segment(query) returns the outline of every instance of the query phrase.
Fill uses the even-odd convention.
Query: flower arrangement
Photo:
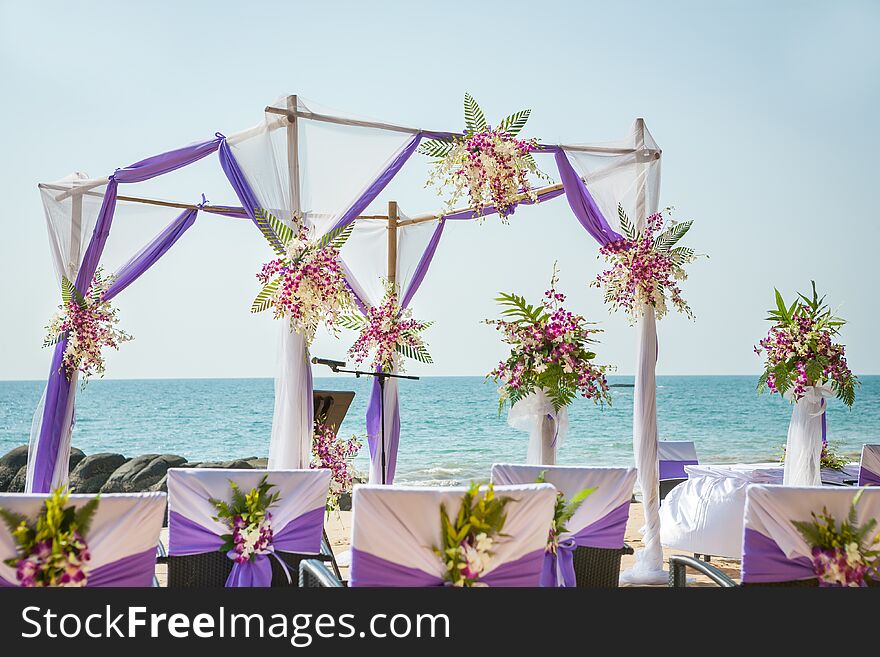
[[[235,482],[230,481],[232,501],[228,502],[211,498],[210,502],[214,505],[218,512],[214,519],[224,524],[230,529],[230,533],[221,535],[223,542],[219,550],[240,565],[249,561],[257,555],[264,555],[274,552],[273,545],[272,513],[268,510],[277,503],[280,497],[278,492],[270,492],[275,486],[267,482],[268,475],[264,475],[258,485],[247,493],[243,493]]]
[[[520,295],[503,293],[496,299],[502,306],[505,319],[483,321],[489,325],[494,325],[512,349],[507,359],[501,362],[488,376],[497,382],[501,380],[499,411],[508,403],[512,406],[533,392],[543,389],[557,411],[571,403],[578,394],[599,404],[612,402],[605,374],[609,367],[593,363],[596,355],[589,347],[597,341],[592,336],[600,331],[582,317],[567,310],[562,305],[566,297],[556,289],[558,281],[557,271],[554,265],[550,289],[546,291],[541,305],[531,305]]]
[[[623,238],[601,247],[599,253],[612,266],[598,275],[591,286],[605,289],[605,302],[615,310],[623,310],[633,323],[641,316],[643,305],[652,305],[659,320],[666,315],[670,304],[677,310],[693,320],[694,315],[682,295],[679,283],[687,278],[684,266],[697,259],[693,249],[676,245],[690,229],[693,222],[672,222],[667,226],[662,212],[647,217],[644,231],[639,232],[628,218],[622,206],[618,204],[618,212]]]
[[[441,196],[447,187],[452,189],[446,206],[451,210],[467,192],[470,209],[478,216],[482,216],[485,208],[492,205],[505,223],[518,202],[525,200],[537,202],[537,195],[529,180],[530,174],[542,179],[549,180],[538,168],[531,153],[539,146],[536,139],[523,140],[516,138],[529,118],[530,109],[519,111],[504,119],[494,128],[488,125],[482,110],[469,93],[464,95],[465,133],[451,141],[429,140],[420,146],[419,152],[436,159],[426,186],[435,186]]]
[[[83,295],[69,279],[62,277],[62,302],[57,313],[46,327],[47,334],[43,342],[43,347],[54,345],[66,337],[67,342],[61,365],[69,380],[72,373],[78,370],[85,380],[96,374],[103,377],[105,366],[102,350],[105,346],[118,349],[121,343],[131,340],[132,336],[117,328],[119,312],[104,297],[113,281],[113,277],[104,277],[102,268],[98,268],[88,289]]]
[[[859,527],[857,520],[857,506],[863,491],[859,491],[854,498],[850,511],[846,520],[838,524],[825,507],[820,514],[812,513],[812,521],[792,521],[795,527],[810,546],[814,568],[821,587],[864,587],[868,576],[880,579],[880,532],[870,538],[871,533],[877,524],[877,518],[872,518]]]
[[[553,519],[549,533],[547,545],[545,551],[556,555],[559,544],[559,536],[568,531],[566,524],[574,515],[586,499],[598,489],[591,488],[580,491],[569,500],[566,500],[564,495],[561,491],[557,492]],[[535,483],[546,483],[545,472],[541,472]]]
[[[823,442],[820,454],[820,469],[830,469],[839,471],[843,471],[844,467],[849,461],[847,458],[836,453],[827,442]],[[785,463],[785,453],[786,449],[783,445],[783,453],[780,462]]]
[[[372,354],[372,367],[385,372],[404,371],[402,357],[407,357],[428,364],[433,362],[421,333],[430,327],[434,322],[422,322],[412,318],[412,312],[409,308],[403,309],[399,305],[397,288],[392,284],[386,284],[386,294],[381,305],[369,307],[366,316],[347,315],[340,319],[340,326],[359,331],[359,335],[348,353],[358,364],[368,360]]]
[[[506,519],[506,507],[511,498],[496,497],[491,482],[482,492],[478,483],[472,483],[462,500],[458,513],[453,521],[448,515],[445,506],[441,506],[440,514],[443,543],[442,548],[434,548],[435,552],[445,565],[444,581],[455,587],[475,587],[486,586],[479,581],[488,564],[489,559],[493,554],[493,546],[498,539],[506,536],[502,533]]]
[[[5,564],[16,569],[16,579],[22,587],[83,587],[87,584],[90,554],[85,537],[88,532],[99,502],[97,497],[77,509],[66,505],[70,493],[58,488],[44,502],[34,523],[22,515],[0,508],[0,516],[9,529],[16,545],[17,553],[15,557],[5,560]]]
[[[819,298],[813,280],[811,298],[801,294],[788,307],[779,291],[775,290],[777,307],[768,311],[768,319],[773,325],[767,335],[754,349],[757,355],[765,354],[764,371],[758,382],[758,393],[767,388],[772,393],[785,394],[790,388],[793,401],[800,400],[804,395],[807,387],[829,383],[837,397],[851,408],[855,398],[855,389],[859,382],[847,365],[844,345],[834,342],[846,320],[835,316],[824,302],[825,297]]]
[[[264,264],[257,276],[262,288],[252,303],[251,312],[256,313],[272,308],[275,318],[288,318],[291,330],[303,335],[307,344],[311,344],[319,325],[323,325],[335,332],[335,322],[353,305],[351,292],[347,285],[339,258],[339,251],[352,233],[353,224],[331,231],[319,239],[311,240],[308,228],[301,219],[294,217],[292,228],[265,211],[257,208],[255,215],[258,226],[278,257]]]
[[[325,418],[316,418],[315,422],[312,455],[310,468],[314,469],[327,468],[332,473],[327,506],[329,511],[338,508],[340,496],[353,490],[355,478],[355,472],[352,461],[362,447],[362,443],[355,435],[346,440],[338,437],[335,428],[328,424]]]

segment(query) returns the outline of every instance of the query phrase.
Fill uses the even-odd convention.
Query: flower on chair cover
[[[257,487],[244,494],[235,482],[230,480],[231,502],[214,499],[208,500],[216,507],[218,514],[214,519],[223,523],[231,530],[229,534],[225,534],[220,537],[223,541],[220,551],[239,564],[251,561],[255,555],[271,554],[274,550],[273,545],[272,515],[269,509],[277,504],[280,498],[279,493],[269,491],[276,486],[267,482],[268,475],[264,475]]]
[[[34,522],[22,515],[0,508],[0,517],[11,532],[17,548],[17,555],[4,561],[7,565],[16,569],[16,578],[21,587],[85,587],[88,579],[88,565],[91,555],[85,538],[99,503],[97,496],[78,509],[72,506],[65,506],[70,493],[57,488],[43,504]]]
[[[327,507],[328,512],[338,508],[340,498],[343,494],[352,492],[355,480],[355,471],[352,460],[362,448],[362,443],[355,435],[349,439],[339,438],[334,427],[327,424],[326,417],[315,418],[312,457],[309,467],[313,469],[325,468],[330,470],[332,474],[328,496]]]

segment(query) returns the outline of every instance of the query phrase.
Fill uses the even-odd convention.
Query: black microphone
[[[340,361],[315,357],[314,357],[310,360],[314,364],[319,364],[327,366],[335,371],[337,369],[341,367],[345,367],[346,363]]]

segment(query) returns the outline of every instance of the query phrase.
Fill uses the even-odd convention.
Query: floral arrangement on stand
[[[355,481],[356,474],[352,461],[362,447],[362,443],[355,435],[348,439],[338,438],[335,428],[327,423],[326,418],[316,418],[315,423],[312,454],[310,468],[314,469],[327,468],[332,473],[327,505],[328,512],[338,509],[340,497],[344,494],[352,491]]]
[[[777,308],[768,311],[768,319],[773,325],[767,335],[754,349],[757,355],[765,354],[764,371],[758,382],[758,393],[768,388],[771,393],[785,394],[788,390],[794,402],[804,397],[807,387],[828,384],[839,399],[850,408],[855,400],[855,389],[860,383],[847,364],[844,345],[834,342],[846,321],[834,315],[817,293],[815,281],[811,281],[813,294],[809,297],[801,294],[788,306],[779,291],[775,290]]]
[[[105,366],[102,350],[105,346],[118,349],[121,343],[131,340],[132,336],[117,328],[119,312],[104,297],[113,281],[113,277],[104,277],[102,268],[98,268],[88,289],[83,295],[69,279],[62,277],[62,303],[46,328],[47,333],[43,343],[43,348],[54,345],[66,337],[67,343],[62,362],[62,368],[69,379],[73,372],[79,371],[85,381],[94,375],[104,376]]]
[[[311,343],[320,324],[335,332],[335,325],[340,316],[353,306],[353,298],[339,260],[339,251],[351,235],[353,224],[331,231],[318,239],[311,239],[308,228],[300,218],[294,216],[291,227],[264,210],[256,209],[256,223],[278,257],[264,264],[257,276],[262,288],[252,303],[251,312],[256,313],[272,308],[275,318],[288,318],[291,330],[304,335],[307,345]]]
[[[91,558],[86,537],[99,502],[97,497],[78,508],[66,505],[70,493],[57,488],[44,502],[34,523],[22,515],[0,508],[0,517],[7,526],[16,545],[17,556],[4,560],[5,564],[16,569],[16,578],[21,587],[85,587],[88,580],[88,563]]]
[[[534,392],[544,391],[557,412],[571,403],[578,394],[599,404],[612,402],[605,374],[609,367],[593,363],[596,355],[589,347],[597,341],[592,337],[600,331],[584,318],[565,309],[562,305],[566,297],[557,290],[558,278],[555,264],[550,289],[546,291],[540,305],[531,305],[520,295],[503,293],[496,299],[502,306],[505,319],[483,321],[500,331],[504,341],[512,346],[510,355],[487,376],[502,384],[499,391],[499,413],[507,403],[511,406]]]
[[[270,492],[275,486],[267,481],[268,475],[264,475],[258,485],[247,493],[243,493],[235,482],[230,481],[231,502],[210,498],[210,502],[217,510],[217,515],[213,518],[228,527],[231,532],[220,536],[223,542],[219,550],[239,565],[253,560],[256,555],[265,555],[274,552],[273,541],[272,515],[269,509],[277,504],[280,497],[279,492]]]
[[[823,442],[820,454],[820,468],[842,471],[849,461],[847,458],[835,452],[828,442]],[[780,462],[785,463],[785,446],[783,446],[783,453]]]
[[[872,537],[871,533],[877,525],[877,519],[873,518],[858,526],[857,507],[863,491],[859,491],[854,498],[847,519],[839,524],[824,507],[820,514],[812,513],[812,521],[792,521],[795,527],[810,546],[814,568],[821,587],[865,587],[869,576],[875,579],[880,579],[880,531]]]
[[[368,308],[367,315],[348,315],[340,318],[339,326],[359,331],[359,335],[348,353],[358,364],[371,359],[372,368],[385,372],[404,371],[402,357],[407,357],[429,365],[432,361],[422,334],[434,322],[423,322],[413,319],[411,309],[401,309],[398,300],[398,292],[395,285],[387,283],[384,301],[379,305]]]
[[[694,249],[677,245],[693,225],[692,221],[666,223],[663,212],[654,214],[648,217],[643,231],[639,232],[629,219],[622,206],[618,204],[618,214],[623,238],[601,247],[599,253],[612,266],[597,276],[590,286],[604,289],[606,302],[614,310],[623,310],[633,324],[641,315],[643,305],[650,305],[655,309],[657,319],[662,319],[667,313],[670,305],[693,320],[693,313],[682,295],[679,282],[688,278],[684,267],[696,259]]]
[[[516,138],[527,122],[531,110],[522,110],[505,118],[494,128],[488,125],[484,113],[470,94],[465,94],[464,101],[465,130],[463,135],[451,141],[436,139],[426,141],[418,148],[420,153],[436,159],[426,186],[436,187],[440,196],[448,188],[452,189],[446,205],[449,210],[453,209],[458,201],[467,194],[469,206],[476,216],[482,216],[485,207],[493,206],[505,223],[518,203],[524,200],[536,202],[538,197],[529,180],[530,175],[549,180],[538,168],[531,153],[539,146],[537,140]]]
[[[440,515],[443,545],[433,550],[445,565],[444,581],[450,586],[459,587],[476,587],[487,586],[479,580],[488,565],[495,543],[506,535],[502,533],[507,518],[506,507],[511,498],[495,497],[494,486],[490,483],[482,492],[478,483],[472,483],[462,500],[459,510],[453,521],[449,516],[445,506],[441,506]]]
[[[547,545],[545,551],[556,555],[559,545],[559,537],[568,531],[566,525],[587,498],[595,492],[598,488],[589,488],[581,491],[574,495],[570,500],[566,500],[564,495],[561,491],[557,492],[553,519],[549,533]],[[541,472],[535,483],[546,483],[545,472]]]

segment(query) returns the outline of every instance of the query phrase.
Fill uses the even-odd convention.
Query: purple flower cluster
[[[16,563],[16,578],[21,587],[81,587],[87,584],[87,565],[91,557],[87,544],[78,531],[68,536],[62,536],[37,542],[29,553],[20,557]]]
[[[822,548],[818,546],[814,546],[811,551],[813,565],[821,587],[867,587],[866,578],[873,569],[864,559],[856,543],[851,543],[844,547],[838,547]]]
[[[352,461],[362,447],[361,441],[354,436],[347,440],[338,438],[335,429],[321,420],[315,420],[312,456],[310,468],[315,469],[327,468],[331,471],[331,481],[328,499],[328,509],[334,509],[338,507],[340,497],[353,489],[356,474]]]
[[[233,516],[231,525],[233,548],[227,556],[237,563],[244,563],[250,561],[255,554],[265,554],[272,551],[273,536],[272,521],[272,514],[266,511],[260,522],[247,522],[241,514]]]

